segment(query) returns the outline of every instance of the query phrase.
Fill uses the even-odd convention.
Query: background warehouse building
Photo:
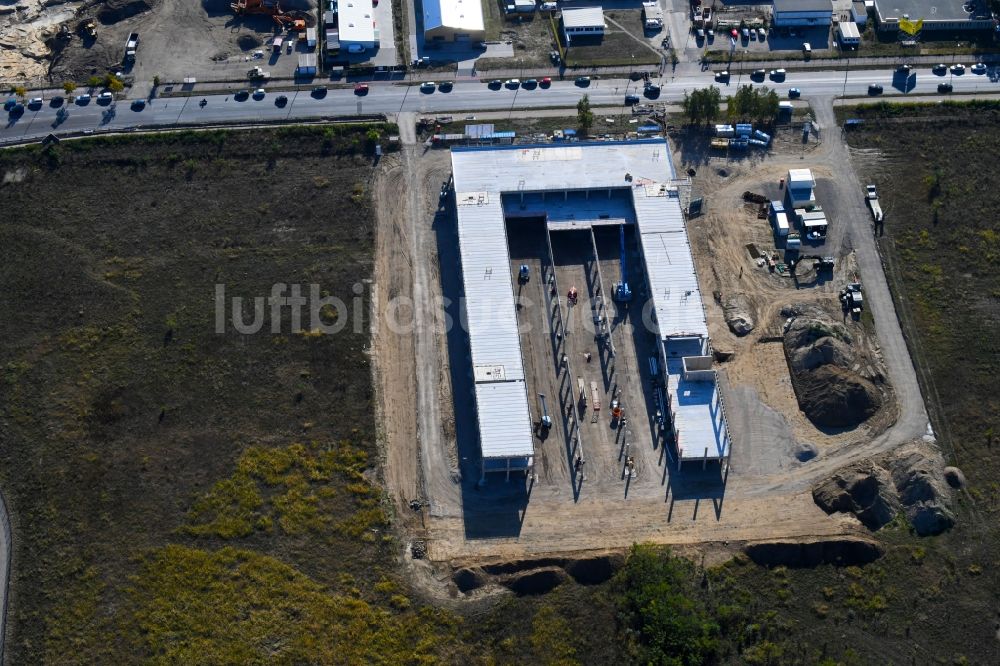
[[[481,0],[423,0],[424,24],[425,40],[452,41],[485,41],[484,21]]]
[[[777,27],[819,27],[832,25],[832,0],[773,0],[773,25]]]
[[[626,192],[634,213],[621,222],[635,225],[651,298],[659,380],[655,402],[667,414],[677,462],[728,462],[731,442],[721,391],[712,359],[705,314],[668,147],[663,138],[639,141],[453,148],[452,161],[462,275],[482,458],[482,475],[492,471],[531,470],[535,453],[531,417],[517,321],[516,303],[506,231],[504,196],[516,203],[533,194],[545,194],[556,202],[575,194],[611,197],[613,191]]]
[[[923,20],[922,30],[927,31],[939,30],[956,31],[990,30],[994,25],[990,10],[985,0],[875,0],[875,13],[879,31],[898,32],[900,19],[907,19],[913,22]]]

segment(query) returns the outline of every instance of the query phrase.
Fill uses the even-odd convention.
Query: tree
[[[21,85],[13,87],[13,91],[15,95],[23,97],[27,94],[27,88]]]
[[[719,115],[719,106],[721,99],[721,91],[713,85],[708,88],[695,90],[689,96],[686,92],[683,101],[683,108],[692,125],[703,120],[709,123],[717,119]]]
[[[695,124],[699,119],[700,109],[697,100],[698,91],[695,91],[690,95],[685,91],[682,103],[682,107],[691,124]]]
[[[669,550],[657,546],[642,545],[633,546],[625,565],[616,575],[611,589],[618,591],[616,601],[621,620],[638,639],[642,651],[637,661],[650,664],[669,664],[679,666],[694,666],[713,662],[718,653],[720,628],[707,611],[705,603],[698,598],[694,583],[694,567],[689,561],[671,555]]]
[[[72,81],[65,81],[62,85],[64,92],[68,95],[73,93],[77,87],[76,83]]]
[[[153,85],[155,86],[159,86],[161,82],[160,76],[158,75],[154,75],[153,80]]]
[[[593,125],[594,117],[590,104],[588,95],[584,95],[579,101],[577,105],[577,112],[578,126],[582,133],[586,134]]]
[[[111,77],[106,84],[107,88],[113,92],[121,92],[125,88],[124,84],[121,80],[116,77]]]
[[[101,85],[103,81],[102,77],[94,75],[87,79],[87,86],[91,88],[95,88]]]

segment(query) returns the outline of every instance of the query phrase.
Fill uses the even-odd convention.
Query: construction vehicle
[[[77,30],[80,35],[86,38],[96,40],[97,36],[96,23],[92,21],[84,21],[78,25]]]
[[[527,264],[522,264],[519,268],[518,282],[521,284],[525,284],[529,281],[530,277],[530,270]]]
[[[136,52],[139,40],[139,34],[134,32],[126,38],[124,62],[129,63],[134,62],[136,57]]]
[[[230,5],[234,12],[239,16],[260,15],[271,16],[275,23],[283,27],[287,26],[295,30],[303,30],[309,25],[315,23],[315,17],[305,11],[285,11],[281,8],[279,0],[238,0]]]
[[[850,312],[855,317],[860,316],[863,309],[863,299],[862,290],[860,282],[856,281],[847,285],[840,293],[840,300],[845,310]]]
[[[877,224],[882,221],[884,216],[878,197],[877,190],[875,185],[866,185],[866,201],[873,215],[874,220]]]
[[[264,71],[260,66],[256,66],[247,71],[247,78],[251,80],[265,80],[270,78],[270,72]]]
[[[632,293],[627,281],[626,252],[625,248],[624,225],[619,227],[620,235],[620,259],[621,281],[614,285],[614,299],[618,302],[629,302],[632,298]]]

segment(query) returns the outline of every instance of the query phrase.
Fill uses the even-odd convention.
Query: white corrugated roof
[[[565,27],[569,28],[573,28],[593,26],[605,26],[602,6],[581,7],[567,8],[562,10],[562,20]]]
[[[524,381],[480,383],[475,385],[475,393],[478,415],[482,456],[489,458],[526,457],[534,455],[531,421],[527,400],[526,385]]]
[[[662,338],[682,336],[709,337],[704,309],[687,235],[683,232],[643,233],[643,221],[640,215],[639,222],[640,237],[651,297],[656,317],[656,324]],[[677,200],[672,198],[673,203],[679,207]]]
[[[339,5],[339,21],[338,26],[340,42],[345,44],[356,43],[371,43],[376,41],[374,18],[371,0],[342,0]]]
[[[473,366],[502,366],[507,381],[524,379],[506,232],[499,194],[495,194],[483,203],[458,206],[458,230],[465,300],[466,328],[469,334]]]
[[[789,184],[796,184],[807,183],[811,186],[815,184],[810,169],[790,169],[788,172]]]
[[[605,187],[627,187],[631,184],[624,177],[630,174],[637,185],[643,179],[660,182],[674,178],[666,143],[662,138],[626,142],[612,141],[564,145],[554,144],[531,146],[458,147],[451,149],[456,192],[483,191],[503,192],[595,189]]]
[[[424,18],[424,32],[441,27],[446,27],[460,31],[475,32],[484,31],[484,21],[481,0],[423,0]]]

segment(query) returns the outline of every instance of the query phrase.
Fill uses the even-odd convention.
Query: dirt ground
[[[666,456],[651,450],[638,457],[645,467],[633,482],[615,463],[599,467],[576,494],[567,474],[546,474],[534,479],[492,479],[479,488],[474,406],[468,388],[468,341],[435,329],[422,336],[418,326],[412,341],[380,329],[375,338],[383,406],[404,406],[383,415],[388,489],[398,506],[406,506],[401,524],[411,542],[420,541],[432,562],[455,562],[481,558],[515,558],[628,546],[635,541],[682,544],[865,534],[856,520],[826,516],[811,500],[811,483],[864,452],[865,445],[895,419],[891,406],[863,426],[840,432],[820,431],[799,412],[780,342],[763,342],[761,338],[780,330],[779,308],[791,302],[816,302],[837,307],[837,292],[853,271],[850,244],[834,224],[823,252],[838,256],[835,278],[821,283],[802,273],[799,286],[756,267],[743,245],[750,241],[766,246],[767,224],[742,211],[741,193],[772,183],[776,191],[779,174],[822,152],[822,144],[801,145],[785,137],[765,160],[737,162],[692,158],[695,148],[680,142],[675,157],[679,166],[696,168],[695,191],[709,199],[708,212],[688,224],[714,346],[735,355],[719,367],[735,446],[728,476],[718,468],[675,475]],[[461,288],[452,211],[439,207],[439,192],[451,169],[448,152],[405,147],[399,164],[386,164],[376,186],[379,231],[376,264],[377,319],[390,315],[389,295],[405,295],[412,274],[411,291],[424,293],[417,303],[455,296]],[[731,335],[711,294],[739,289],[751,295],[758,329],[742,340]],[[876,360],[878,353],[869,322],[863,318],[850,329],[864,340]],[[819,457],[800,463],[795,453],[803,443],[817,446]],[[829,173],[817,166],[821,201]],[[415,361],[393,362],[412,348],[417,350]],[[407,505],[418,498],[422,510]]]
[[[836,201],[825,198],[824,180],[832,176],[826,169],[813,167],[814,176],[819,180],[816,197],[832,221],[827,241],[817,247],[805,242],[801,253],[836,257],[833,277],[819,276],[807,265],[796,272],[796,278],[783,277],[754,261],[746,246],[752,244],[761,251],[778,252],[768,220],[757,219],[756,212],[745,207],[741,195],[747,190],[775,199],[783,196],[778,184],[790,168],[809,166],[810,154],[820,152],[822,144],[815,141],[805,147],[795,144],[800,133],[787,131],[796,140],[780,139],[776,153],[763,159],[759,156],[744,159],[708,158],[696,167],[693,189],[707,200],[707,213],[688,223],[705,301],[713,347],[733,354],[733,359],[724,366],[732,384],[752,386],[763,402],[787,418],[796,440],[815,444],[825,450],[872,439],[892,423],[896,412],[891,400],[877,415],[857,428],[840,431],[818,429],[800,410],[792,387],[781,343],[782,308],[793,303],[814,303],[834,312],[839,321],[841,317],[837,293],[857,272],[857,264],[837,222]],[[728,294],[743,293],[749,302],[757,326],[745,337],[736,336],[726,324],[720,304],[706,296],[719,293],[723,301]],[[869,320],[864,317],[857,321],[845,317],[844,322],[857,340],[863,356],[877,367],[881,366],[877,338]],[[681,141],[674,157],[682,164],[686,161],[687,143],[707,142],[707,138],[698,135]]]
[[[29,9],[11,14],[0,28],[0,40],[7,48],[0,49],[0,72],[5,80],[50,81],[57,84],[65,80],[85,81],[89,76],[122,70],[125,38],[133,31],[141,34],[136,62],[122,71],[145,85],[158,76],[164,81],[179,81],[186,77],[208,80],[230,78],[241,75],[253,65],[260,65],[275,77],[292,77],[297,63],[298,44],[292,53],[270,54],[264,44],[277,33],[274,21],[264,16],[235,17],[227,0],[204,0],[197,2],[178,0],[106,0],[91,4],[73,2],[47,6],[30,0],[26,5]],[[290,0],[281,4],[287,10],[314,11],[316,0]],[[80,24],[93,19],[97,32],[96,40],[85,36],[78,30]],[[57,37],[61,25],[67,25],[72,36],[68,41]],[[251,54],[258,49],[264,50],[266,58],[253,59]]]

